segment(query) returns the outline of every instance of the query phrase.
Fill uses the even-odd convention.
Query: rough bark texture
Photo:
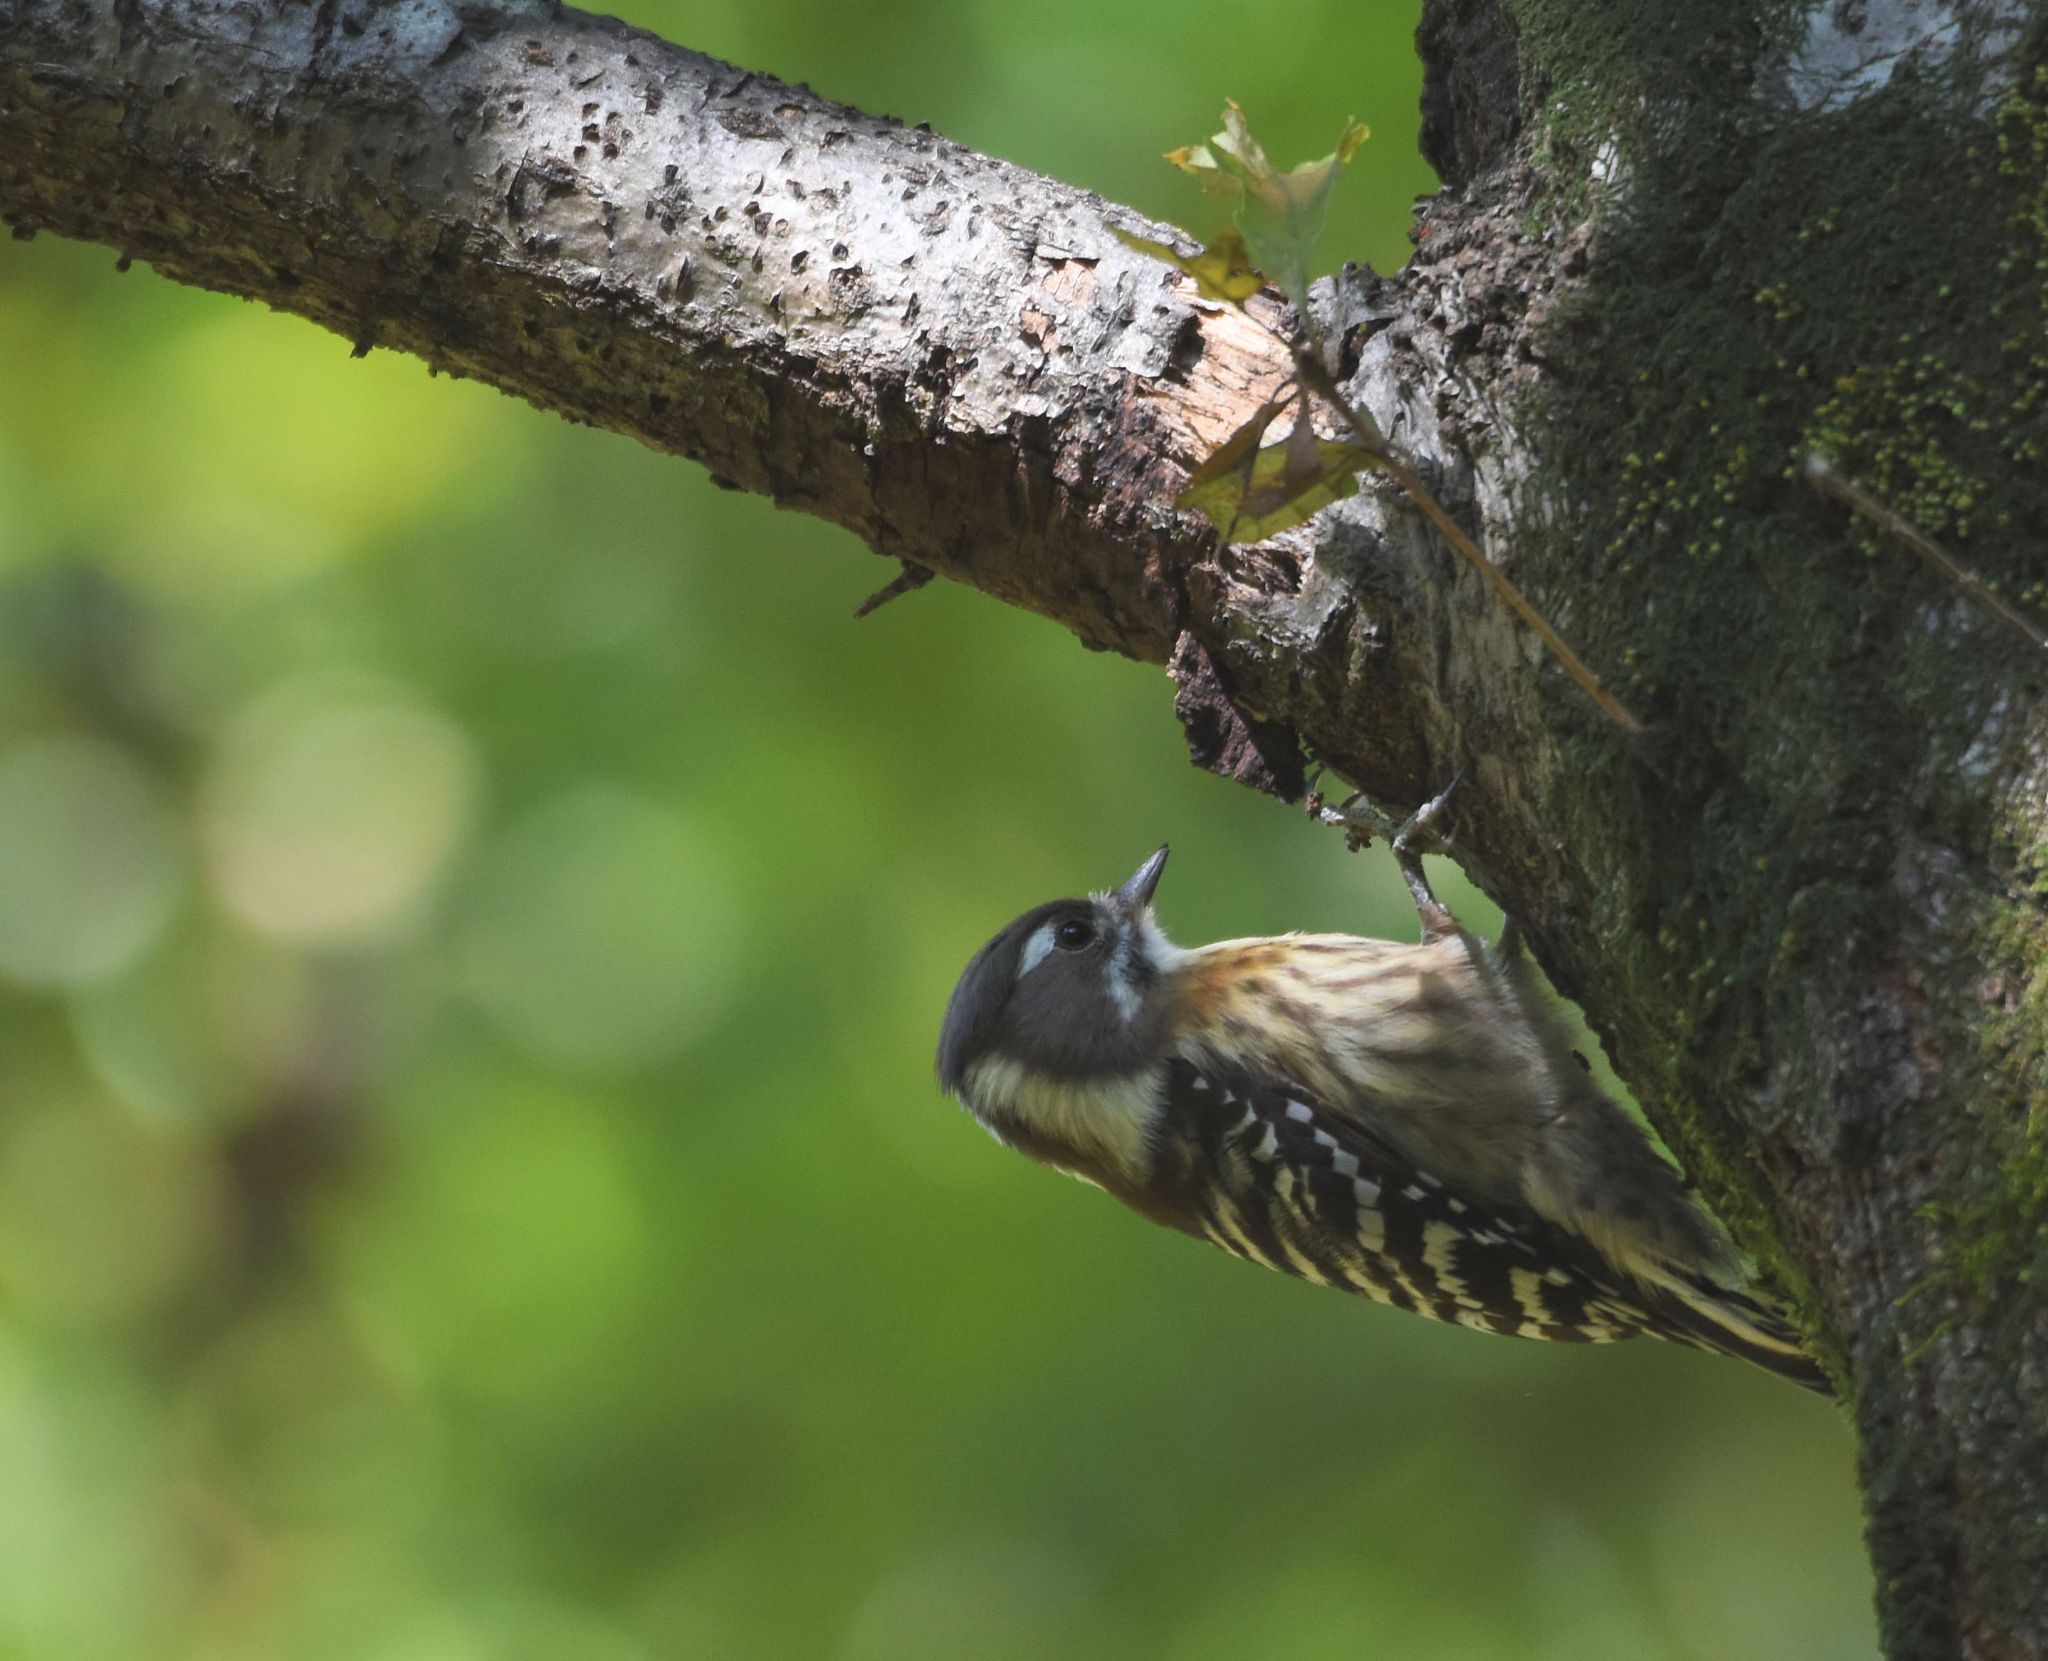
[[[1425,145],[1453,186],[1421,219],[1417,261],[1395,281],[1350,271],[1324,299],[1356,394],[1654,733],[1625,745],[1397,499],[1375,489],[1287,540],[1223,552],[1170,502],[1187,469],[1285,374],[1284,352],[1106,234],[1133,217],[1080,192],[577,13],[408,5],[0,0],[0,213],[18,227],[100,239],[181,279],[250,296],[707,464],[723,479],[849,526],[882,552],[1048,614],[1094,645],[1171,667],[1202,760],[1290,794],[1300,746],[1388,804],[1413,803],[1462,771],[1452,824],[1465,865],[1512,912],[1721,1211],[1807,1309],[1848,1393],[1861,1444],[1886,1643],[1895,1657],[2048,1655],[2048,977],[2048,708],[2037,654],[1797,481],[1802,456],[1823,449],[2037,611],[2048,580],[2048,99],[2039,15],[2013,4],[1589,6],[1582,0],[1440,0],[1427,8]]]

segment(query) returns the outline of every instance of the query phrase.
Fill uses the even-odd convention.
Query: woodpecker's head
[[[1012,922],[978,953],[964,971],[948,1003],[935,1063],[941,1085],[980,1114],[986,1105],[977,1086],[994,1062],[999,1069],[1050,1083],[1081,1085],[1142,1072],[1156,1057],[1164,1011],[1162,978],[1179,954],[1154,923],[1150,903],[1169,851],[1163,846],[1115,891],[1041,905]]]

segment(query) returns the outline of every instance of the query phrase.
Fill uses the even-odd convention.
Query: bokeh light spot
[[[515,1044],[559,1063],[579,1068],[616,1068],[650,1064],[675,1053],[708,1027],[728,999],[735,951],[731,877],[704,839],[674,813],[618,790],[594,788],[557,798],[515,825],[483,854],[463,942],[463,984]]]
[[[203,795],[202,824],[210,874],[224,903],[243,923],[277,938],[305,945],[357,941],[408,918],[467,831],[478,770],[469,740],[448,718],[383,682],[314,676],[287,683],[264,696],[229,728]]]
[[[507,1078],[478,1081],[452,1099],[438,1099],[400,1134],[408,1152],[402,1180],[384,1194],[368,1223],[342,1244],[342,1275],[369,1336],[397,1372],[458,1382],[471,1398],[506,1405],[588,1390],[590,1373],[604,1371],[630,1328],[648,1273],[649,1232],[630,1159],[619,1135],[616,1104],[597,1096],[539,1088]]]
[[[0,1137],[0,1288],[36,1316],[66,1324],[91,1324],[124,1318],[152,1307],[188,1284],[219,1245],[217,1172],[196,1150],[70,1099],[13,1117]]]
[[[179,838],[151,778],[123,752],[99,740],[65,735],[29,740],[0,755],[0,971],[30,985],[77,985],[103,980],[127,967],[145,951],[167,921],[183,883],[183,858]]]

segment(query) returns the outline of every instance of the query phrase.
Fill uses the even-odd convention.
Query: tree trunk
[[[1351,270],[1321,297],[1353,393],[1652,732],[1627,741],[1558,672],[1403,500],[1382,485],[1273,543],[1225,549],[1171,502],[1186,475],[1288,372],[1275,337],[1115,242],[1109,224],[1166,234],[1091,196],[599,19],[553,10],[0,0],[0,212],[18,229],[97,238],[182,280],[249,296],[707,464],[722,479],[849,526],[880,552],[1052,616],[1091,644],[1171,667],[1197,759],[1284,795],[1302,789],[1302,750],[1389,805],[1413,804],[1457,776],[1453,851],[1510,912],[1722,1214],[1808,1314],[1855,1414],[1887,1648],[1893,1657],[2048,1655],[2048,977],[2048,713],[2039,653],[1888,537],[1812,492],[1801,467],[1820,451],[2038,614],[2048,578],[2048,22],[2018,0],[1931,0],[1921,8],[1436,0],[1425,17],[1425,145],[1449,186],[1420,219],[1417,260],[1396,280]]]

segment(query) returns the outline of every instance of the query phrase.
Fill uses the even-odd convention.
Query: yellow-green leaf
[[[1356,492],[1361,472],[1376,462],[1374,453],[1351,439],[1321,440],[1300,423],[1290,439],[1245,456],[1240,449],[1228,466],[1217,467],[1218,460],[1244,437],[1244,427],[1194,475],[1176,505],[1203,514],[1232,542],[1256,542],[1309,519],[1321,509]]]
[[[1168,245],[1110,226],[1112,234],[1133,250],[1161,259],[1193,277],[1204,297],[1238,305],[1265,286],[1264,275],[1250,263],[1244,240],[1235,230],[1226,229],[1206,248],[1196,255],[1184,255]]]
[[[1350,160],[1370,133],[1361,122],[1347,122],[1332,154],[1280,173],[1253,136],[1241,106],[1229,100],[1224,113],[1222,130],[1204,143],[1169,152],[1167,160],[1200,179],[1206,191],[1235,203],[1235,219],[1248,247],[1250,260],[1271,277],[1298,307],[1305,303],[1310,254],[1324,223],[1328,194],[1338,168]]]
[[[1275,418],[1287,408],[1292,400],[1265,403],[1192,472],[1178,503],[1182,508],[1200,506],[1192,499],[1202,487],[1232,475],[1240,475],[1242,483],[1247,485],[1260,440]]]

